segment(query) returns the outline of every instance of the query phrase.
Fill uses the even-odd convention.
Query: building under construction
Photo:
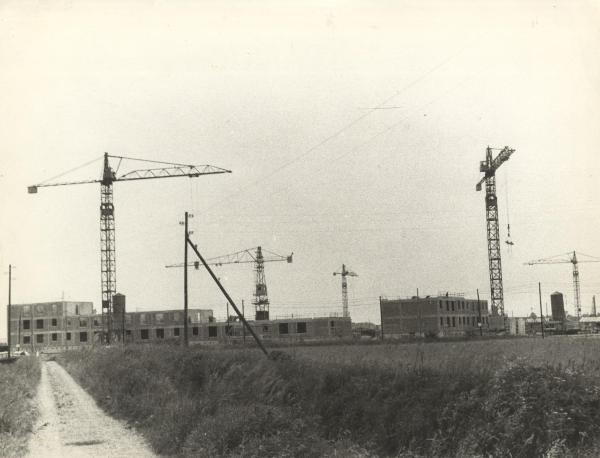
[[[76,302],[58,301],[56,302],[12,305],[10,325],[11,347],[12,351],[59,351],[86,346],[101,345],[104,327],[103,315],[96,313],[91,302]],[[172,310],[126,312],[123,299],[123,308],[116,307],[112,322],[113,340],[128,343],[142,343],[170,341],[175,342],[183,340],[184,314],[182,310]],[[295,318],[288,319],[262,320],[249,321],[250,325],[258,336],[265,340],[315,340],[347,338],[352,336],[351,318],[337,317]],[[188,312],[189,339],[190,343],[243,341],[247,336],[240,321],[217,322],[214,318],[212,310],[190,308]],[[115,297],[115,306],[122,300]]]
[[[386,298],[380,298],[381,326],[381,331],[384,338],[394,338],[410,336],[420,337],[435,336],[456,336],[473,334],[479,332],[487,331],[489,323],[488,301],[467,299],[461,295],[444,295],[442,296],[428,297],[396,298],[392,299]]]

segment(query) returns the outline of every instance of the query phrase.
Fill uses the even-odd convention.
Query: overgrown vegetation
[[[519,341],[463,342],[456,344],[395,345],[303,348],[276,353],[269,361],[253,350],[207,350],[166,346],[113,348],[66,354],[62,361],[107,411],[132,423],[146,437],[157,452],[165,455],[212,456],[295,456],[299,457],[342,456],[493,456],[510,457],[561,456],[597,456],[595,437],[600,433],[600,341],[579,342],[571,339],[536,341],[524,339]],[[368,358],[359,354],[372,355],[378,352],[387,356]],[[544,348],[551,351],[544,362]],[[558,353],[564,360],[553,360]]]
[[[28,435],[31,431],[36,417],[36,410],[34,404],[35,393],[41,374],[39,360],[34,357],[22,357],[13,362],[0,364],[0,457],[16,457],[23,456],[26,451]]]

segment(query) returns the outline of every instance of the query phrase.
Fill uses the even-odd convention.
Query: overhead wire
[[[103,155],[99,157],[95,158],[83,164],[66,171],[45,180],[37,184],[41,185],[45,184],[58,178],[60,178],[68,174],[78,170],[87,166],[101,159],[102,159]]]
[[[361,115],[307,149],[290,160],[281,165],[252,182],[240,188],[234,192],[226,196],[218,202],[208,207],[206,212],[241,194],[245,191],[271,178],[283,170],[296,163],[307,156],[311,154],[330,141],[339,136],[379,109],[384,108],[387,103],[417,84],[425,78],[447,64],[469,47],[469,43],[425,72],[384,100]]]

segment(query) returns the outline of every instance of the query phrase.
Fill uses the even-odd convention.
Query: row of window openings
[[[307,332],[306,323],[304,322],[298,322],[296,325],[296,333],[303,334]],[[289,323],[279,323],[279,334],[289,334]],[[140,335],[141,339],[145,340],[149,339],[150,333],[150,329],[140,329]],[[209,326],[208,331],[209,337],[217,337],[217,326]],[[160,339],[164,337],[164,329],[160,328],[155,330],[155,336]],[[44,343],[44,334],[36,334],[36,343]],[[87,342],[87,332],[80,332],[80,342]],[[176,338],[180,336],[180,328],[173,328],[173,334]],[[199,327],[192,327],[192,335],[196,336],[199,335]],[[30,336],[23,336],[23,343],[26,344],[31,343]],[[57,333],[51,333],[51,341],[58,341]],[[231,334],[232,327],[230,326],[225,329],[226,335]],[[67,341],[71,341],[71,333],[67,331],[66,336]],[[269,327],[264,325],[263,332],[269,332]],[[27,321],[27,327],[24,326],[24,329],[29,329],[29,324]],[[131,335],[131,331],[127,329],[127,335]],[[38,329],[43,328],[43,320],[36,320],[38,321],[42,321],[42,325]]]
[[[475,326],[478,321],[476,321],[476,317],[446,317],[446,327],[456,327],[456,318],[458,318],[458,326],[464,325],[468,325]],[[440,317],[440,326],[444,327],[444,317]],[[483,324],[486,324],[486,316],[481,318]]]
[[[303,334],[307,332],[306,322],[300,322],[296,324],[296,333]],[[279,334],[289,334],[289,323],[279,323]],[[217,326],[208,326],[208,337],[218,337],[218,330]],[[139,331],[141,339],[146,340],[150,338],[150,329],[143,329]],[[160,328],[155,330],[155,336],[160,339],[164,337],[164,329]],[[225,335],[231,335],[233,330],[233,326],[225,326]],[[196,336],[199,335],[199,327],[192,327],[192,335]],[[174,328],[174,337],[180,337],[180,328]],[[269,332],[269,326],[263,326],[263,332]],[[127,334],[131,334],[129,330]]]
[[[146,313],[140,313],[139,318],[140,324],[150,324],[150,314]],[[163,323],[165,320],[165,313],[154,313],[154,321],[157,323]],[[182,318],[180,312],[172,312],[172,320],[175,322],[179,322]],[[126,315],[125,320],[128,324],[131,323],[132,319],[131,315]],[[191,317],[188,316],[188,322],[191,322]]]
[[[88,338],[88,332],[79,332],[79,342],[87,342]],[[35,337],[36,343],[44,343],[44,334],[36,334]],[[58,342],[58,333],[53,333],[49,335],[52,342]],[[23,344],[31,344],[31,336],[23,336],[22,341],[23,339]],[[72,333],[67,331],[66,336],[66,341],[72,341]]]
[[[444,301],[446,306],[446,311],[455,311],[455,304],[456,306],[456,310],[468,310],[469,308],[469,304],[464,301],[445,301],[439,300],[439,309],[443,311],[443,307]],[[475,302],[471,302],[471,307],[472,311],[475,311]]]
[[[35,307],[35,314],[42,314],[47,313],[47,307],[43,304],[37,304]],[[22,305],[22,313],[27,314],[31,313],[31,305]],[[58,304],[52,304],[50,308],[50,313],[56,315],[58,312]],[[79,305],[75,303],[75,315],[79,315]]]
[[[140,324],[149,324],[149,316],[145,314],[140,314]],[[44,329],[44,320],[42,319],[35,320],[36,325],[36,329]],[[160,313],[155,315],[155,320],[158,324],[164,321],[164,314]],[[79,320],[79,327],[87,327],[88,323],[87,319],[81,318]],[[30,320],[23,320],[22,323],[23,329],[30,329]],[[58,327],[58,320],[55,318],[51,318],[51,327]],[[173,321],[180,321],[180,316],[178,311],[173,314]],[[126,323],[131,324],[131,315],[126,315],[125,319]],[[94,326],[98,326],[101,324],[99,319],[94,319]],[[73,322],[69,319],[67,319],[67,326],[71,326]],[[191,318],[189,318],[188,322],[191,322]]]
[[[35,329],[44,329],[44,319],[35,319]],[[22,320],[22,329],[27,330],[31,329],[31,324],[30,320]],[[88,320],[80,317],[79,322],[79,327],[88,327]],[[52,317],[50,327],[58,327],[58,320]],[[97,319],[94,319],[94,326],[100,326],[101,322]],[[72,321],[67,319],[67,326],[72,326]]]

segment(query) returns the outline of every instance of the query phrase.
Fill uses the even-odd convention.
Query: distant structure
[[[592,298],[592,308],[591,313],[593,317],[597,316],[597,312],[596,305],[595,294]]]
[[[563,322],[566,320],[566,316],[564,306],[564,301],[563,294],[559,292],[555,292],[550,295],[551,299],[552,321],[559,321]]]
[[[524,317],[507,317],[508,323],[508,330],[510,335],[527,335],[527,324],[526,326],[527,319]]]
[[[269,320],[269,301],[267,291],[267,287],[264,269],[264,263],[269,262],[280,262],[284,261],[288,263],[293,263],[293,253],[285,256],[266,250],[259,246],[232,253],[216,257],[210,258],[206,260],[208,265],[222,266],[232,264],[245,264],[250,263],[254,264],[255,278],[255,287],[253,304],[255,307],[255,320]],[[164,266],[168,268],[179,267],[184,267],[186,263],[178,263]],[[188,266],[194,266],[197,271],[200,267],[199,261],[188,263]],[[266,257],[263,252],[267,254]]]
[[[340,272],[334,272],[332,276],[340,275],[342,279],[342,297],[343,317],[349,318],[348,300],[347,283],[347,276],[353,277],[357,277],[359,275],[354,272],[347,270],[344,263]]]
[[[409,336],[421,337],[432,336],[457,336],[477,333],[481,330],[487,331],[489,324],[488,302],[484,300],[467,299],[463,296],[453,295],[448,296],[400,298],[391,299],[382,297],[380,301],[381,323],[381,331],[384,338],[389,338]]]
[[[580,258],[583,254],[584,259],[578,259],[576,251],[554,256],[549,258],[533,260],[524,264],[528,265],[551,264],[559,264],[570,263],[573,267],[573,280],[574,304],[576,313],[578,320],[581,316],[580,284],[578,264],[585,263],[600,262],[600,258],[580,253],[579,254]]]

